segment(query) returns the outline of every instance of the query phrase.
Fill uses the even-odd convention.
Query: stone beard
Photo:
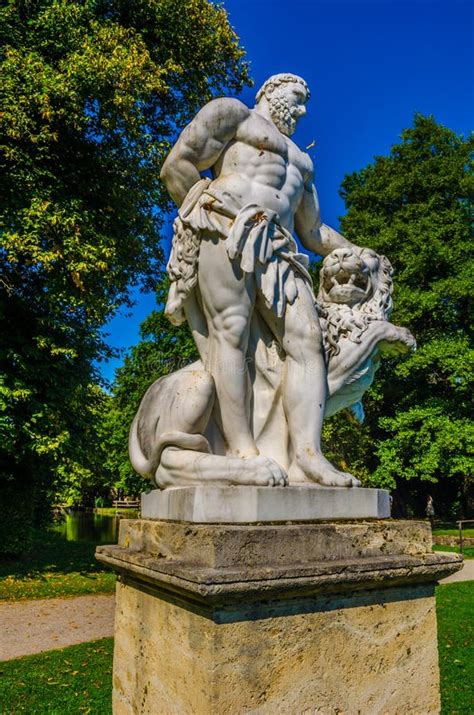
[[[301,78],[287,72],[286,74],[274,75],[267,80],[258,91],[256,96],[257,106],[264,96],[268,104],[268,110],[270,119],[280,132],[285,136],[289,137],[293,135],[296,129],[298,120],[301,115],[296,105],[290,100],[287,90],[288,85],[296,85],[304,91],[306,103],[310,97],[309,89],[305,81]]]
[[[297,119],[294,115],[295,113],[294,108],[290,106],[289,101],[284,92],[279,87],[272,92],[269,101],[269,109],[272,120],[281,133],[287,136],[293,135],[296,129]]]

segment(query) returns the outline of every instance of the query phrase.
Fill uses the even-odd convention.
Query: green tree
[[[36,496],[44,495],[52,478],[58,479],[72,465],[92,472],[96,467],[98,397],[94,361],[109,356],[100,328],[120,304],[127,303],[132,284],[154,285],[161,260],[160,239],[161,216],[170,205],[158,179],[160,164],[175,134],[210,96],[229,90],[238,91],[249,78],[243,52],[222,8],[204,0],[7,0],[0,9],[0,220],[0,476],[6,515],[21,504],[33,513]],[[11,523],[0,513],[2,529]]]
[[[418,350],[401,361],[385,360],[366,401],[366,424],[362,431],[361,449],[354,461],[366,464],[371,475],[365,482],[404,491],[404,499],[410,499],[410,492],[419,493],[418,514],[422,510],[427,493],[435,493],[439,512],[445,509],[444,501],[465,500],[473,471],[473,431],[470,415],[473,368],[471,294],[473,269],[471,232],[473,183],[471,168],[473,142],[436,123],[433,117],[416,115],[413,127],[402,132],[401,143],[393,147],[388,157],[377,157],[368,167],[345,178],[341,189],[348,211],[342,222],[343,231],[348,238],[388,256],[395,268],[393,323],[408,326],[418,340]],[[335,445],[338,441],[337,426],[330,435]],[[356,441],[358,428],[354,428],[352,440]]]
[[[110,490],[110,474],[107,467],[108,454],[107,449],[107,417],[110,408],[111,398],[98,384],[90,384],[87,390],[81,389],[82,394],[86,397],[78,408],[82,412],[81,429],[75,431],[71,439],[73,449],[64,450],[56,461],[54,472],[54,480],[51,485],[50,495],[54,502],[69,505],[79,505],[94,506],[95,498],[100,496],[104,499],[108,498]]]

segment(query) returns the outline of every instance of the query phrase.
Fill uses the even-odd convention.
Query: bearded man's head
[[[280,131],[287,136],[291,136],[295,131],[298,119],[306,113],[305,105],[309,98],[310,94],[307,84],[301,77],[287,72],[269,77],[256,94],[257,104],[265,97],[267,101],[271,119]]]

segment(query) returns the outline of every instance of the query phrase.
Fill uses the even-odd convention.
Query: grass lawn
[[[452,536],[459,537],[459,530],[456,528],[433,528],[433,536]],[[463,531],[463,536],[467,538],[474,538],[474,528],[464,528]]]
[[[14,600],[26,598],[44,598],[93,593],[112,592],[115,585],[115,574],[102,568],[94,558],[95,542],[78,542],[68,541],[52,529],[37,532],[33,549],[30,554],[16,560],[4,559],[0,561],[0,600]]]
[[[111,712],[112,672],[112,661],[113,639],[100,640],[63,649],[0,663],[0,714],[5,715],[16,715],[16,713],[25,713],[37,715],[106,715]]]
[[[68,648],[0,663],[0,713],[12,715],[23,712],[38,715],[73,715],[83,713],[87,715],[107,715],[111,710],[112,639],[104,639],[90,643],[73,646]],[[474,679],[474,625],[472,617],[474,610],[474,581],[439,586],[437,590],[437,607],[442,706],[441,715],[472,715],[474,711],[473,687]]]
[[[439,656],[441,679],[442,707],[442,715],[472,715],[474,708],[474,581],[462,582],[442,585],[437,588],[437,609]]]

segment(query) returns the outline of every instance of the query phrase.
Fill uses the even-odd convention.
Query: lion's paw
[[[379,346],[382,353],[386,355],[396,355],[405,354],[416,350],[416,341],[414,337],[407,328],[395,326],[391,326],[391,330],[384,337]]]
[[[240,460],[240,470],[242,483],[258,486],[268,486],[272,487],[281,486],[283,487],[288,485],[288,477],[285,471],[277,462],[270,458],[260,455],[261,456],[251,457]]]

